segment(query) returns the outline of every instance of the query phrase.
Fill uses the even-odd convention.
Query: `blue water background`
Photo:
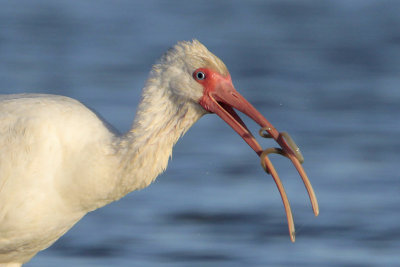
[[[289,240],[285,215],[278,192],[271,178],[264,173],[254,152],[224,123],[215,115],[204,116],[178,143],[168,168],[149,188],[130,194],[121,200],[89,214],[50,248],[38,254],[27,266],[364,266],[400,266],[400,177],[398,168],[400,155],[400,2],[379,0],[299,1],[280,0],[268,1],[102,1],[0,1],[0,94],[25,92],[60,94],[75,98],[95,109],[108,121],[122,132],[129,129],[140,97],[140,93],[152,64],[176,41],[197,38],[224,61],[230,70],[236,88],[280,130],[287,130],[300,146],[305,158],[305,166],[320,202],[320,217],[314,218],[303,184],[289,161],[278,156],[271,157],[285,185],[292,206],[297,230],[297,241],[293,245]],[[258,126],[246,119],[249,128],[256,133]],[[260,140],[265,148],[274,144],[269,140]]]

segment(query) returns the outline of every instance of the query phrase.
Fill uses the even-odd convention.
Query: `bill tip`
[[[290,236],[291,238],[291,242],[294,243],[295,243],[295,232],[293,231]]]

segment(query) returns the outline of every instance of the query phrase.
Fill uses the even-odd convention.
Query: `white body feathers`
[[[27,261],[39,251],[48,247],[67,231],[88,212],[114,201],[134,190],[146,187],[166,168],[174,144],[206,111],[197,103],[204,89],[192,79],[192,72],[197,68],[207,63],[211,68],[227,71],[222,62],[197,41],[179,43],[164,55],[159,64],[155,65],[142,94],[143,98],[140,104],[131,130],[122,136],[112,132],[96,114],[79,102],[68,97],[49,95],[14,95],[0,96],[0,265],[18,266]]]
[[[46,95],[11,95],[0,99],[0,248],[0,262],[11,262],[20,258],[24,263],[39,251],[48,247],[88,212],[120,198],[132,191],[148,186],[166,166],[175,142],[201,114],[189,115],[188,111],[181,114],[179,119],[168,120],[165,116],[168,110],[158,110],[163,116],[162,121],[157,121],[157,113],[149,118],[143,114],[151,114],[143,111],[141,119],[132,130],[124,136],[118,136],[111,132],[93,112],[77,101],[66,97]],[[152,121],[157,127],[147,126],[146,121]]]

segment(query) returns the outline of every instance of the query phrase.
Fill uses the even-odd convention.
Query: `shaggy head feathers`
[[[203,96],[203,87],[193,79],[193,72],[199,68],[207,68],[215,71],[224,76],[229,75],[229,73],[224,63],[197,40],[185,41],[179,42],[165,53],[161,58],[158,63],[154,65],[146,86],[145,91],[149,92],[144,94],[154,97],[154,91],[160,91],[164,94],[172,93],[173,97],[183,97],[187,100],[191,100],[196,102]]]
[[[194,70],[200,68],[208,68],[213,70],[225,76],[229,73],[227,68],[223,62],[219,58],[213,54],[202,44],[197,40],[195,39],[191,41],[183,41],[179,42],[165,53],[161,59],[160,63],[170,63],[176,61],[182,61],[188,67]]]

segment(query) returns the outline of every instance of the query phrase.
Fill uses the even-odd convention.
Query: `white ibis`
[[[146,187],[166,168],[174,144],[205,113],[215,113],[233,128],[261,158],[264,168],[272,175],[278,186],[286,209],[291,237],[294,242],[294,226],[289,204],[278,176],[267,156],[271,152],[281,153],[291,159],[303,179],[309,194],[315,214],[318,215],[318,205],[310,183],[300,164],[301,159],[295,145],[287,135],[280,133],[247,101],[234,89],[229,72],[223,62],[195,39],[190,42],[180,42],[166,52],[159,62],[153,67],[143,92],[131,130],[123,135],[114,134],[102,119],[78,101],[63,96],[36,94],[3,95],[0,99],[0,266],[20,266],[31,259],[36,253],[48,247],[67,231],[87,213],[119,199],[132,191]],[[263,151],[234,109],[244,113],[262,127],[264,137],[273,137],[282,148]]]

